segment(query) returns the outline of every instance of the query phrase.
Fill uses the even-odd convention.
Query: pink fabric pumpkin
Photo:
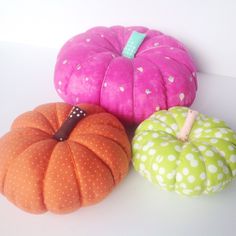
[[[59,53],[55,69],[55,86],[57,91],[64,101],[71,104],[84,103],[92,103],[100,105],[124,121],[131,123],[138,123],[142,121],[156,110],[161,109],[167,109],[173,106],[190,106],[194,100],[197,88],[196,73],[196,68],[188,51],[180,42],[175,39],[156,30],[151,30],[144,27],[129,27],[115,26],[113,27],[96,27],[74,37],[65,44]],[[124,49],[128,44],[132,46],[132,42],[131,35],[134,31],[145,34],[144,39],[130,58],[125,56]]]

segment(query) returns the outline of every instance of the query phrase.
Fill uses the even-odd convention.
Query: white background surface
[[[233,0],[223,1],[213,0],[201,1],[162,1],[149,0],[141,1],[110,1],[106,0],[66,1],[36,1],[0,1],[0,41],[9,41],[0,43],[0,137],[9,129],[11,123],[16,116],[42,103],[60,101],[53,87],[53,71],[56,55],[60,44],[70,36],[95,25],[111,25],[115,24],[136,25],[147,25],[154,28],[158,28],[183,40],[190,48],[200,67],[201,71],[224,75],[216,76],[199,73],[199,86],[198,95],[193,107],[204,113],[223,119],[236,131],[236,70],[234,57],[236,53],[235,26],[235,4]],[[40,235],[49,236],[96,235],[101,236],[111,235],[140,236],[144,235],[177,236],[212,236],[235,235],[236,205],[236,179],[224,191],[216,195],[193,198],[183,198],[174,193],[164,192],[155,187],[132,170],[127,177],[104,201],[97,205],[82,209],[72,214],[63,216],[56,216],[49,213],[39,216],[30,215],[19,210],[9,203],[4,197],[0,196],[0,236],[21,236]],[[43,45],[48,47],[39,47]]]
[[[49,0],[0,0],[0,40],[5,41],[23,42],[51,47],[58,48],[67,40],[74,35],[84,31],[93,26],[102,25],[108,26],[113,25],[143,25],[160,30],[181,40],[189,47],[198,63],[199,69],[204,72],[209,73],[236,77],[235,61],[236,47],[236,29],[235,25],[236,19],[236,4],[235,0],[166,0]]]

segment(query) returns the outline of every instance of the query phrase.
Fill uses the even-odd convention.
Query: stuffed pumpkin
[[[85,32],[75,36],[66,43],[59,52],[55,68],[55,87],[59,95],[66,102],[72,104],[77,104],[83,102],[100,105],[123,121],[138,124],[149,116],[154,112],[161,109],[167,109],[174,106],[188,106],[192,104],[196,95],[197,83],[196,68],[190,54],[184,45],[174,38],[159,31],[140,26],[125,27],[121,26],[114,26],[112,27],[95,27]]]
[[[56,213],[66,213],[74,211],[81,207],[97,203],[106,197],[112,190],[126,175],[128,171],[131,154],[131,149],[129,141],[123,126],[114,116],[106,112],[100,107],[93,105],[83,104],[74,107],[64,103],[52,103],[39,106],[33,110],[20,115],[13,123],[10,131],[0,139],[0,192],[18,207],[28,212],[38,214],[48,211]]]
[[[159,185],[163,189],[171,191],[175,191],[180,194],[190,196],[203,194],[208,194],[220,191],[231,181],[236,174],[236,135],[234,131],[229,128],[225,122],[199,113],[185,107],[174,107],[167,110],[156,112],[140,124],[135,133],[132,146],[133,150],[133,163],[135,170],[152,182]]]

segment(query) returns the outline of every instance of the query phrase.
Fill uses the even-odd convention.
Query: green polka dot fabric
[[[141,123],[137,129],[132,143],[133,155],[133,164],[136,171],[153,183],[158,185],[163,189],[171,191],[175,191],[180,194],[191,196],[203,194],[208,194],[220,191],[229,183],[236,174],[236,134],[229,128],[225,122],[217,119],[211,118],[203,114],[199,114],[194,122],[187,142],[180,141],[177,136],[183,126],[187,116],[188,108],[184,107],[174,107],[168,110],[164,110],[157,112]]]

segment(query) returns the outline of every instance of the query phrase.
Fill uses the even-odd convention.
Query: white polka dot
[[[234,150],[234,146],[230,145],[228,146],[229,150],[233,151]]]
[[[168,142],[163,142],[159,145],[164,147],[167,146],[168,146]]]
[[[194,152],[198,152],[198,149],[194,147],[195,148],[190,149]]]
[[[209,150],[205,152],[206,155],[210,157],[211,157],[215,154],[210,150]]]
[[[192,160],[190,163],[191,166],[193,167],[197,167],[198,165],[198,161],[196,160]]]
[[[143,67],[139,67],[136,69],[140,72],[143,72]]]
[[[154,138],[158,138],[159,137],[158,133],[153,133],[152,136]]]
[[[164,130],[168,133],[172,133],[173,132],[171,128],[167,128]]]
[[[157,175],[156,178],[158,182],[163,182],[163,177],[161,175]]]
[[[182,174],[178,173],[177,172],[176,179],[179,183],[182,179],[183,179]]]
[[[184,100],[185,96],[185,94],[184,93],[180,93],[179,96],[179,98],[182,102]]]
[[[216,173],[217,171],[217,167],[215,165],[211,164],[208,166],[208,171],[212,173]]]
[[[201,190],[201,186],[197,186],[193,189],[197,191]]]
[[[229,170],[227,166],[223,166],[223,172],[226,174],[230,173],[229,172]]]
[[[148,130],[152,130],[153,129],[153,125],[149,125],[148,128]]]
[[[145,170],[145,165],[142,163],[140,163],[139,168],[141,171]]]
[[[68,62],[69,61],[65,60],[61,63],[64,65],[68,63]]]
[[[182,149],[181,146],[177,145],[176,144],[175,149],[177,152],[181,152]]]
[[[186,188],[187,187],[186,184],[182,183],[180,185],[181,188]]]
[[[107,83],[106,81],[103,85],[103,87],[107,87]]]
[[[198,128],[193,132],[196,133],[200,133],[204,130],[202,128]]]
[[[234,163],[236,162],[236,155],[231,155],[230,157],[230,161]]]
[[[177,124],[171,124],[171,128],[176,131],[178,128]]]
[[[173,173],[168,173],[167,176],[168,179],[173,179],[174,175]]]
[[[188,182],[193,183],[195,181],[195,177],[191,175],[189,176],[188,176],[187,180],[188,178]]]
[[[91,40],[92,39],[88,38],[87,37],[86,42],[90,42]]]
[[[183,170],[183,174],[186,175],[190,174],[189,173],[189,169],[188,168],[184,168]]]
[[[152,169],[155,171],[159,170],[158,169],[158,165],[155,163],[152,164]]]
[[[194,159],[194,155],[192,153],[188,153],[186,156],[186,159],[190,161],[192,161]]]
[[[145,162],[147,160],[147,156],[146,155],[142,155],[141,158],[141,160]]]
[[[160,169],[159,167],[159,172],[162,176],[165,172],[165,168],[161,167]]]
[[[124,92],[125,90],[123,86],[120,86],[119,88],[121,92]]]
[[[217,143],[218,141],[218,140],[213,138],[213,139],[210,140],[211,143]]]
[[[222,133],[221,132],[217,132],[216,134],[215,132],[215,136],[218,138],[222,137]]]
[[[217,161],[219,167],[223,167],[223,162],[220,160]]]
[[[164,116],[160,116],[159,119],[160,120],[164,122],[165,120],[166,122],[166,117]]]
[[[173,155],[168,155],[168,159],[169,161],[173,161],[177,158]]]
[[[140,145],[137,143],[136,143],[133,145],[134,149],[140,149]]]
[[[62,93],[61,89],[57,89],[58,93],[62,94]]]
[[[154,45],[156,47],[160,45],[159,42],[155,42]]]
[[[206,127],[208,127],[212,125],[208,122],[203,125]]]
[[[146,144],[148,147],[152,147],[154,144],[154,142],[150,141]]]
[[[58,81],[58,85],[61,86],[62,85],[62,81]]]
[[[219,173],[217,177],[218,180],[221,180],[223,178],[223,174],[221,173]]]
[[[203,171],[200,175],[200,177],[203,181],[206,177],[206,175]]]
[[[143,138],[144,137],[140,136],[137,138],[137,141],[141,141]]]
[[[168,79],[169,82],[172,83],[173,83],[175,79],[174,78],[173,76],[169,76]]]
[[[191,194],[192,192],[192,190],[188,189],[183,189],[183,193],[187,195]]]
[[[151,94],[151,90],[150,89],[146,89],[145,92],[147,95]]]
[[[150,154],[148,155],[153,155],[157,152],[156,151],[155,149],[150,149],[148,153]]]
[[[206,129],[205,132],[208,133],[212,132],[212,129]]]
[[[164,158],[161,156],[157,156],[156,160],[157,160],[158,163],[161,163],[162,162]]]

